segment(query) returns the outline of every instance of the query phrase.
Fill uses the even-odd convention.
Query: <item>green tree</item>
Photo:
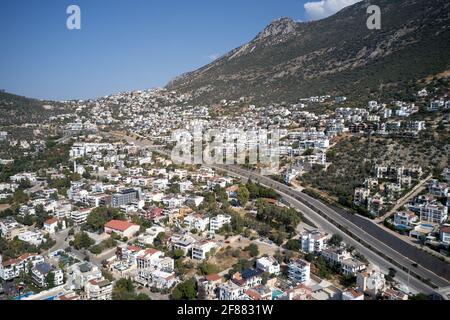
[[[18,189],[20,190],[16,190],[13,195],[13,202],[16,204],[21,204],[25,203],[29,200],[29,196],[22,190]]]
[[[342,236],[337,234],[334,234],[330,239],[328,242],[330,245],[338,247],[340,246],[343,240]]]
[[[51,271],[46,275],[45,280],[46,285],[47,283],[47,288],[53,288],[55,285],[55,275],[53,271]]]
[[[136,300],[135,289],[134,285],[131,279],[127,278],[123,278],[118,280],[115,284],[113,289],[112,296],[113,300]]]
[[[219,271],[216,265],[203,261],[198,267],[199,273],[203,275],[206,275],[215,274]]]
[[[257,245],[253,243],[249,245],[244,249],[244,251],[248,251],[250,255],[250,256],[255,257],[259,255],[259,250]]]
[[[165,236],[165,233],[164,232],[160,232],[155,238],[154,241],[154,245],[158,247],[163,245]]]
[[[175,300],[195,300],[197,295],[197,285],[195,279],[192,278],[178,284],[173,290],[172,293],[172,298]]]
[[[298,251],[300,248],[299,241],[295,239],[290,239],[292,240],[288,240],[286,244],[286,249],[294,251]]]
[[[237,191],[236,197],[237,195],[237,200],[238,200],[241,206],[245,207],[245,206],[249,200],[250,195],[249,191],[246,186],[240,185]]]
[[[84,232],[82,232],[75,235],[74,244],[73,244],[76,249],[78,250],[82,249],[86,249],[88,248],[96,242],[94,240],[90,238],[88,234]]]
[[[108,221],[113,220],[126,220],[125,216],[120,210],[116,208],[106,207],[99,207],[92,210],[88,216],[86,223],[87,227],[94,231],[100,231]]]
[[[177,260],[183,257],[184,255],[184,251],[180,249],[176,249],[172,251],[172,258],[176,260]]]

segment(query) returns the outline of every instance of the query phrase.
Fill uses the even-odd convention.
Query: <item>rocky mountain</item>
[[[222,99],[238,99],[243,96],[251,98],[254,102],[271,102],[294,101],[302,97],[323,94],[330,94],[365,97],[383,94],[398,94],[417,80],[446,71],[450,69],[450,2],[446,0],[365,0],[344,9],[327,19],[305,23],[298,23],[288,18],[279,19],[273,22],[248,43],[235,49],[213,62],[195,71],[182,75],[168,84],[167,88],[190,94],[198,102],[217,102]],[[377,4],[381,9],[381,30],[369,30],[366,23],[368,18],[367,7],[372,4]]]

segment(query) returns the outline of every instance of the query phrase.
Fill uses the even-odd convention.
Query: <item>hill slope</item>
[[[242,96],[253,97],[253,101],[268,102],[294,101],[301,97],[321,94],[366,95],[383,90],[393,92],[405,87],[408,82],[450,69],[450,2],[446,0],[385,0],[373,1],[365,0],[347,8],[324,20],[307,23],[297,23],[287,17],[273,22],[252,41],[232,51],[201,69],[182,75],[168,84],[167,88],[190,94],[199,102],[216,102],[221,99],[237,99]],[[382,30],[369,30],[366,26],[367,15],[366,10],[370,3],[375,3],[381,7],[382,15]]]
[[[58,102],[44,101],[29,98],[4,92],[0,92],[0,126],[17,125],[28,123],[40,123],[48,119],[49,117],[57,115],[65,111],[64,105]]]

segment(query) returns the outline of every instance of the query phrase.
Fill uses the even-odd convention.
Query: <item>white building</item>
[[[430,203],[419,207],[420,220],[423,222],[428,222],[441,224],[445,222],[447,220],[448,216],[448,207],[443,205],[439,203]]]
[[[347,290],[342,292],[342,300],[346,301],[359,300],[364,300],[364,294],[361,292],[357,291],[353,289],[349,289]]]
[[[280,273],[280,265],[277,260],[272,257],[263,257],[256,260],[256,268],[264,272],[277,275]]]
[[[440,241],[445,244],[448,245],[450,245],[450,226],[445,226],[440,229]]]
[[[6,281],[11,280],[19,276],[22,271],[28,272],[29,268],[27,267],[35,267],[36,265],[44,262],[44,258],[42,256],[35,254],[25,254],[16,259],[12,259],[7,261],[2,261],[2,257],[0,254],[0,278]]]
[[[75,225],[79,226],[85,223],[86,223],[88,215],[89,214],[91,210],[89,209],[79,209],[81,210],[73,211],[70,214],[70,216],[73,221]]]
[[[154,191],[163,191],[167,189],[169,184],[169,180],[167,179],[158,179],[153,181],[152,186]]]
[[[231,216],[227,215],[224,215],[220,214],[210,219],[210,230],[213,232],[218,232],[223,226],[227,224],[231,224]]]
[[[47,277],[49,273],[53,273],[54,277],[54,281],[53,286],[59,286],[63,284],[64,275],[62,270],[55,267],[49,264],[44,262],[44,263],[37,264],[32,270],[32,278],[35,283],[39,286],[42,287],[46,287],[50,284],[47,283]]]
[[[142,234],[138,237],[138,241],[140,245],[144,246],[149,245],[153,245],[154,241],[154,240],[158,235],[159,234],[165,232],[164,228],[160,226],[155,225],[150,228],[146,229],[145,233]]]
[[[113,288],[112,284],[109,280],[105,279],[92,279],[86,283],[84,290],[86,295],[87,300],[111,300],[112,296],[112,288]]]
[[[102,273],[100,269],[95,265],[89,262],[79,262],[69,267],[68,274],[69,281],[67,282],[72,284],[71,289],[75,290],[79,290],[84,288],[89,281],[102,278]]]
[[[37,246],[41,245],[44,241],[44,237],[42,233],[41,232],[28,230],[19,234],[18,239],[27,243]]]
[[[322,250],[321,254],[325,260],[333,264],[339,264],[343,262],[345,260],[351,258],[351,254],[344,249],[340,248],[334,248],[330,247],[323,250]]]
[[[319,230],[317,230],[309,232],[307,231],[301,234],[299,241],[300,241],[300,249],[302,252],[309,253],[319,253],[326,247],[326,243],[327,235],[318,231]]]
[[[183,193],[184,193],[191,190],[193,185],[191,181],[187,180],[188,181],[183,181],[179,183],[180,192]]]
[[[362,272],[357,275],[357,282],[358,290],[369,294],[374,297],[381,292],[385,288],[386,284],[384,275],[380,272],[373,271],[370,273],[366,272]]]
[[[297,260],[291,260],[288,266],[288,278],[295,283],[306,283],[310,281],[310,263],[306,261],[299,259],[295,259]]]
[[[56,218],[52,218],[47,220],[44,222],[44,230],[50,234],[55,234],[58,227],[58,219]]]
[[[349,276],[349,275],[353,276],[362,271],[366,269],[366,264],[354,258],[349,258],[341,262],[341,270],[344,275]]]
[[[175,236],[177,235],[173,236],[172,236],[170,241],[172,250],[182,250],[186,256],[188,254],[196,240],[192,237],[188,235],[180,236]]]
[[[186,204],[188,205],[192,205],[196,207],[200,206],[203,202],[204,201],[204,197],[200,196],[191,196],[187,199]]]
[[[413,226],[413,224],[417,222],[418,218],[413,212],[396,212],[394,215],[394,226],[399,227],[409,228]]]
[[[168,272],[160,270],[144,269],[139,270],[138,274],[135,279],[135,281],[141,284],[150,288],[154,288],[168,290],[175,286],[179,281],[174,272]]]
[[[145,250],[138,253],[137,258],[137,268],[140,269],[144,269],[153,267],[157,266],[159,261],[161,260],[164,255],[164,253],[160,251],[155,249],[150,248]]]
[[[208,217],[204,217],[200,215],[196,214],[191,214],[193,215],[186,216],[183,221],[184,226],[191,230],[194,229],[201,232],[206,230],[210,222],[210,218]]]
[[[192,259],[198,260],[202,260],[206,259],[208,254],[210,254],[211,250],[215,249],[217,246],[215,242],[211,241],[201,241],[203,242],[198,242],[193,244],[191,254]]]
[[[228,281],[224,284],[220,285],[219,290],[219,300],[234,301],[238,300],[242,300],[243,296],[244,296],[245,288],[240,286],[236,284],[232,281]]]

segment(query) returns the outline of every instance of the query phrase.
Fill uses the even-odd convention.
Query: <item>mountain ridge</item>
[[[360,94],[369,94],[380,89],[395,91],[399,84],[404,88],[405,81],[416,80],[450,69],[450,59],[447,54],[450,50],[450,42],[445,40],[450,37],[450,3],[445,0],[437,0],[430,2],[423,0],[380,0],[376,2],[382,10],[382,30],[368,30],[366,24],[368,16],[365,9],[375,1],[365,0],[343,9],[334,15],[319,21],[298,23],[289,18],[280,18],[271,23],[249,42],[232,50],[218,59],[198,69],[184,74],[170,81],[166,88],[190,95],[198,102],[213,103],[223,99],[238,99],[242,96],[251,97],[253,101],[266,102],[294,101],[300,97],[328,93],[353,95],[358,88]]]

